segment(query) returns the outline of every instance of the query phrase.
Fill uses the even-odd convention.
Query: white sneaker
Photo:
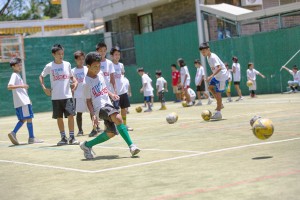
[[[188,107],[193,106],[193,102],[192,101],[187,104]]]
[[[208,105],[212,104],[213,101],[210,97],[208,100],[207,106]]]
[[[94,154],[95,154],[93,150],[85,145],[86,143],[86,141],[80,143],[80,147],[84,152],[84,157],[87,159],[92,159],[94,158]]]
[[[222,118],[222,116],[220,112],[218,112],[214,113],[214,115],[210,118],[213,120],[221,120]]]
[[[130,148],[130,152],[132,155],[133,156],[137,155],[141,150],[135,145],[133,143],[131,146],[130,144],[129,150]]]
[[[29,138],[28,140],[28,144],[41,143],[45,142],[44,141],[40,139],[34,138]]]
[[[197,101],[199,102],[194,106],[202,106],[202,102],[201,101]]]
[[[232,99],[227,99],[226,102],[229,103],[227,102],[232,102]]]
[[[19,143],[16,137],[16,134],[12,132],[8,134],[8,136],[11,142],[15,145],[19,145]]]

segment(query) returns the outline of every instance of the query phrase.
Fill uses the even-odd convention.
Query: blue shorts
[[[225,90],[227,86],[228,82],[228,80],[224,81],[219,81],[213,77],[209,83],[209,87],[211,85],[215,86],[216,93],[217,92],[223,93]]]
[[[149,102],[151,102],[151,96],[144,96],[144,101]]]
[[[31,104],[27,104],[29,105],[26,105],[16,108],[16,114],[18,118],[18,120],[22,120],[29,119],[33,118],[34,116],[32,109],[32,105]]]

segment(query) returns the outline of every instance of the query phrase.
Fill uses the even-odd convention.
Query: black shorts
[[[72,98],[68,98],[70,99],[54,100],[52,100],[53,113],[52,118],[55,119],[59,118],[63,118],[63,115],[66,118],[71,115],[74,116],[76,115],[75,110],[75,106]]]
[[[234,85],[240,85],[240,81],[234,81]]]
[[[113,103],[113,105],[117,110],[121,108],[122,109],[124,109],[130,107],[130,103],[129,98],[127,93],[126,93],[119,95],[120,99],[117,101],[112,101]]]
[[[102,108],[100,109],[99,114],[99,119],[103,119],[104,120],[104,124],[106,127],[105,131],[108,132],[112,132],[116,135],[118,135],[118,131],[117,131],[115,123],[112,120],[110,116],[115,113],[119,113],[119,111],[118,110],[114,108],[115,107],[109,104],[107,104]]]
[[[161,103],[165,103],[164,91],[163,90],[158,93],[159,100]]]
[[[205,91],[205,85],[203,80],[200,86],[197,86],[196,91],[203,92]]]

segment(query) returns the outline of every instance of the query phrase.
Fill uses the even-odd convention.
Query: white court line
[[[181,156],[153,161],[141,163],[139,163],[131,165],[127,165],[123,166],[104,169],[98,170],[84,170],[78,169],[55,166],[38,164],[23,162],[8,160],[0,160],[0,163],[9,163],[23,165],[24,165],[47,168],[58,169],[68,171],[73,171],[85,173],[98,173],[117,170],[122,169],[135,167],[148,165],[152,164],[159,163],[186,158],[199,156],[204,155],[221,152],[246,148],[250,147],[266,145],[292,141],[300,139],[300,137],[296,137],[298,138],[294,138],[288,139],[275,141],[260,143],[245,145],[214,150],[205,152],[201,152],[196,154]]]

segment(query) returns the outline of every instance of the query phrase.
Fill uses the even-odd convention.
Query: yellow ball
[[[142,107],[138,106],[137,108],[136,106],[136,112],[138,112],[138,113],[142,112]]]
[[[186,101],[182,101],[182,105],[183,107],[187,107],[187,102]]]
[[[202,111],[201,115],[203,119],[203,120],[208,121],[209,121],[212,115],[211,111],[207,110],[203,110],[205,111]]]
[[[248,87],[251,87],[253,84],[254,83],[250,80],[248,80],[246,84],[247,84]]]
[[[253,133],[258,139],[265,140],[271,137],[274,131],[274,127],[273,122],[269,119],[264,118],[260,118],[256,120],[253,125]]]

